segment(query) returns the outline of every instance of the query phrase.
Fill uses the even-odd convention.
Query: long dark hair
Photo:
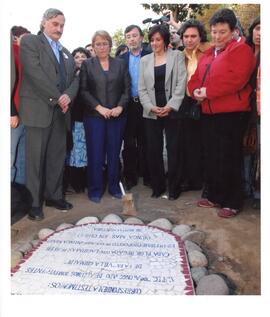
[[[253,42],[253,31],[255,27],[259,24],[260,24],[260,16],[259,16],[255,18],[252,22],[248,30],[248,35],[246,39],[246,43],[253,49],[254,52],[255,46]]]

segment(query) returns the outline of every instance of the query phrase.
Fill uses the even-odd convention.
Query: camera
[[[167,24],[166,21],[167,23],[170,19],[170,15],[166,15],[168,16],[163,16],[157,19],[152,20],[151,18],[148,18],[142,21],[143,24],[149,23],[156,24]]]

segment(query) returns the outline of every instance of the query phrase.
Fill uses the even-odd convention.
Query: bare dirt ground
[[[174,224],[188,224],[206,233],[206,239],[202,246],[208,255],[210,271],[224,273],[236,286],[236,294],[243,295],[260,295],[261,291],[260,254],[260,211],[254,210],[250,207],[250,202],[247,201],[242,211],[234,218],[228,219],[224,219],[217,217],[215,209],[197,208],[196,203],[200,197],[201,191],[195,191],[182,193],[180,197],[175,201],[169,201],[163,198],[150,198],[151,191],[149,188],[139,184],[130,191],[134,194],[135,203],[138,211],[138,217],[146,224],[158,218],[167,218]],[[122,205],[121,200],[114,199],[106,193],[102,199],[101,204],[96,204],[89,201],[86,194],[74,194],[67,195],[66,199],[73,204],[74,208],[66,213],[60,212],[53,208],[44,207],[45,219],[39,222],[32,222],[25,217],[11,226],[11,230],[12,250],[16,250],[22,244],[36,238],[37,234],[41,228],[50,228],[54,229],[61,223],[70,223],[74,224],[80,219],[86,216],[96,216],[101,220],[104,216],[110,213],[114,213],[120,215],[124,220],[127,216],[122,216]]]

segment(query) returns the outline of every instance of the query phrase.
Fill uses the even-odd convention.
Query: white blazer
[[[166,63],[165,86],[165,92],[167,101],[167,105],[173,108],[174,111],[178,111],[184,97],[186,88],[186,68],[184,54],[178,50],[174,50],[168,49],[166,53]],[[157,119],[157,116],[151,110],[153,106],[156,106],[155,90],[154,85],[155,85],[154,70],[154,53],[151,53],[142,57],[140,61],[140,68],[138,88],[138,92],[141,103],[143,107],[143,117],[151,119]]]

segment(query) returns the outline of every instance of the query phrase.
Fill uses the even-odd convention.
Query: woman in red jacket
[[[251,89],[248,82],[255,66],[255,59],[251,49],[242,41],[237,42],[234,38],[234,32],[237,20],[232,10],[228,9],[221,9],[214,14],[210,20],[211,35],[214,47],[207,50],[198,65],[197,69],[188,84],[188,88],[191,95],[201,103],[203,116],[203,126],[204,136],[203,141],[206,163],[206,170],[208,186],[208,191],[207,198],[198,202],[198,206],[208,208],[218,207],[218,216],[227,218],[235,216],[238,212],[242,205],[241,172],[241,164],[243,131],[246,113],[250,111],[250,104],[249,100]],[[204,82],[203,87],[200,86]]]

